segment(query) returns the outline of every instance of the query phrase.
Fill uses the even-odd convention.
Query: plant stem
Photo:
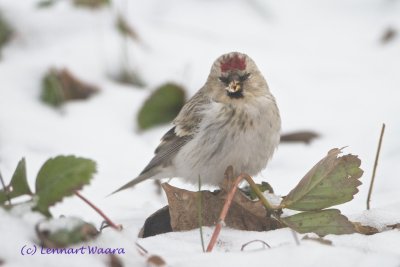
[[[267,211],[272,212],[278,208],[272,206],[265,197],[253,180],[248,174],[241,174],[245,177],[243,177],[249,184],[251,188],[255,193],[262,203],[267,210]]]
[[[370,185],[368,193],[367,202],[367,210],[371,209],[370,208],[370,201],[373,187],[375,179],[376,171],[379,159],[380,152],[383,138],[384,133],[385,129],[385,125],[383,122],[382,127],[377,150],[375,160],[373,171]]]
[[[238,188],[238,186],[244,178],[249,184],[261,201],[269,213],[273,214],[279,221],[279,217],[275,211],[277,208],[272,206],[264,196],[257,186],[253,180],[248,174],[242,173],[236,179],[233,184],[231,189],[228,194],[223,207],[217,224],[210,241],[206,251],[211,252],[216,242],[223,225],[228,211],[231,205],[234,196]]]
[[[205,252],[205,247],[203,234],[202,225],[202,200],[201,183],[201,179],[199,175],[198,183],[199,187],[198,192],[198,200],[197,198],[198,204],[198,215],[199,227],[201,243],[202,247],[202,251]]]
[[[217,224],[210,241],[207,248],[206,252],[211,252],[216,242],[222,227],[224,225],[224,221],[234,196],[238,188],[239,183],[244,179],[244,175],[242,174],[237,177],[231,189],[228,194],[226,199]]]
[[[77,196],[81,199],[96,211],[109,225],[115,229],[121,231],[119,230],[123,230],[122,229],[121,225],[117,225],[112,221],[96,206],[86,198],[83,196],[77,191],[75,191],[75,195]]]

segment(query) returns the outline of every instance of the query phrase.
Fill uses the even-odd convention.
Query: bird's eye
[[[240,81],[243,82],[249,78],[251,76],[250,73],[247,73],[239,77]]]
[[[223,83],[227,85],[229,82],[229,78],[227,77],[222,76],[218,78],[220,79],[219,80]]]

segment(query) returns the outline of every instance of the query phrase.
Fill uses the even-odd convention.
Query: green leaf
[[[110,4],[110,0],[73,0],[73,3],[77,6],[82,7],[95,8],[99,8],[103,6],[109,5]]]
[[[35,209],[50,217],[49,207],[62,200],[64,197],[72,195],[77,190],[81,189],[84,185],[88,184],[93,175],[96,171],[96,163],[90,159],[80,158],[73,156],[57,156],[57,157],[50,159],[44,163],[39,172],[36,179],[36,193],[38,197],[37,203]]]
[[[362,184],[358,179],[362,176],[363,172],[360,168],[361,161],[358,157],[350,154],[341,157],[337,157],[342,151],[336,148],[328,152],[328,155],[315,165],[305,176],[299,183],[284,199],[281,204],[281,207],[301,211],[309,211],[322,209],[350,201],[358,191],[357,187]]]
[[[0,190],[0,204],[4,203],[8,198],[8,197],[11,199],[22,195],[32,195],[32,193],[30,189],[27,181],[26,170],[26,165],[25,160],[23,157],[19,162],[13,175],[10,184],[6,187],[9,192],[8,191],[8,196],[7,198],[7,196],[4,190]]]
[[[45,103],[55,107],[58,107],[64,103],[66,99],[65,98],[61,81],[59,80],[58,73],[55,69],[52,69],[43,77],[42,84],[41,100]]]
[[[318,211],[303,212],[287,217],[281,219],[282,222],[292,229],[299,233],[307,233],[314,232],[320,236],[324,236],[330,234],[334,234],[338,235],[345,234],[350,234],[356,232],[354,225],[348,220],[346,216],[342,215],[339,210],[335,209],[330,209],[326,210]]]
[[[13,31],[8,23],[4,20],[2,15],[0,13],[0,51],[1,53],[1,48],[11,39],[13,32]]]
[[[176,117],[183,106],[185,102],[185,92],[183,88],[177,85],[170,83],[168,83],[158,88],[145,102],[138,114],[138,121],[140,129],[147,129],[157,125],[167,123],[171,121]]]

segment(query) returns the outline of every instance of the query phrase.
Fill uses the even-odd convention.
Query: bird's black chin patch
[[[227,91],[227,95],[231,98],[239,99],[244,97],[243,94],[243,90],[239,90],[235,92],[231,92]]]

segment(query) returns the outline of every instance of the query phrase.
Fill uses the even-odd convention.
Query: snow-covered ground
[[[170,266],[302,266],[400,266],[400,231],[393,230],[370,236],[356,234],[344,236],[327,236],[334,246],[327,246],[311,241],[303,241],[297,247],[289,229],[284,229],[263,233],[223,229],[216,251],[210,254],[202,254],[198,230],[180,233],[170,233],[140,240],[136,236],[146,217],[167,203],[165,197],[157,195],[153,183],[148,182],[110,197],[105,196],[138,174],[151,158],[162,134],[169,129],[169,125],[140,133],[135,123],[136,113],[153,88],[167,81],[175,81],[185,86],[191,96],[203,85],[213,61],[221,54],[232,51],[245,52],[253,58],[265,76],[281,110],[284,132],[309,128],[323,136],[309,146],[288,144],[281,145],[267,168],[256,179],[269,181],[278,194],[286,195],[310,168],[332,148],[347,146],[345,152],[359,155],[365,172],[359,192],[353,201],[339,207],[350,219],[381,228],[386,224],[400,223],[400,116],[400,38],[398,34],[390,43],[382,44],[380,38],[389,26],[400,31],[400,0],[295,1],[229,0],[210,1],[184,0],[113,1],[112,7],[94,11],[75,8],[67,1],[60,1],[51,8],[37,10],[35,1],[0,0],[0,10],[16,31],[14,38],[3,50],[0,62],[0,170],[7,184],[19,159],[26,156],[30,186],[34,189],[34,180],[40,167],[50,156],[71,154],[91,158],[98,163],[98,171],[91,185],[85,187],[82,194],[92,200],[117,222],[125,226],[121,234],[107,229],[95,243],[104,247],[124,247],[127,253],[122,256],[124,263],[134,266],[145,266],[145,261],[137,252],[134,244],[136,240],[151,253],[161,255]],[[107,258],[88,255],[45,255],[23,256],[19,253],[23,246],[31,244],[35,237],[33,226],[38,214],[24,214],[21,221],[15,218],[20,211],[14,211],[13,216],[0,209],[0,258],[9,266],[61,266],[104,265]],[[41,76],[52,66],[66,67],[83,80],[101,87],[101,93],[87,101],[67,103],[59,112],[39,102]],[[114,24],[117,12],[122,12],[138,33],[142,43],[128,42],[131,64],[147,82],[147,90],[115,83],[108,76],[119,67],[123,44]],[[99,225],[102,219],[78,198],[70,197],[50,210],[55,215],[74,215]],[[370,211],[365,212],[365,202],[381,125],[384,121],[387,125]],[[240,253],[242,244],[255,239],[262,239],[270,245],[270,250],[255,245]],[[205,228],[205,241],[209,240],[213,228]],[[192,188],[176,179],[171,182],[175,185]]]

